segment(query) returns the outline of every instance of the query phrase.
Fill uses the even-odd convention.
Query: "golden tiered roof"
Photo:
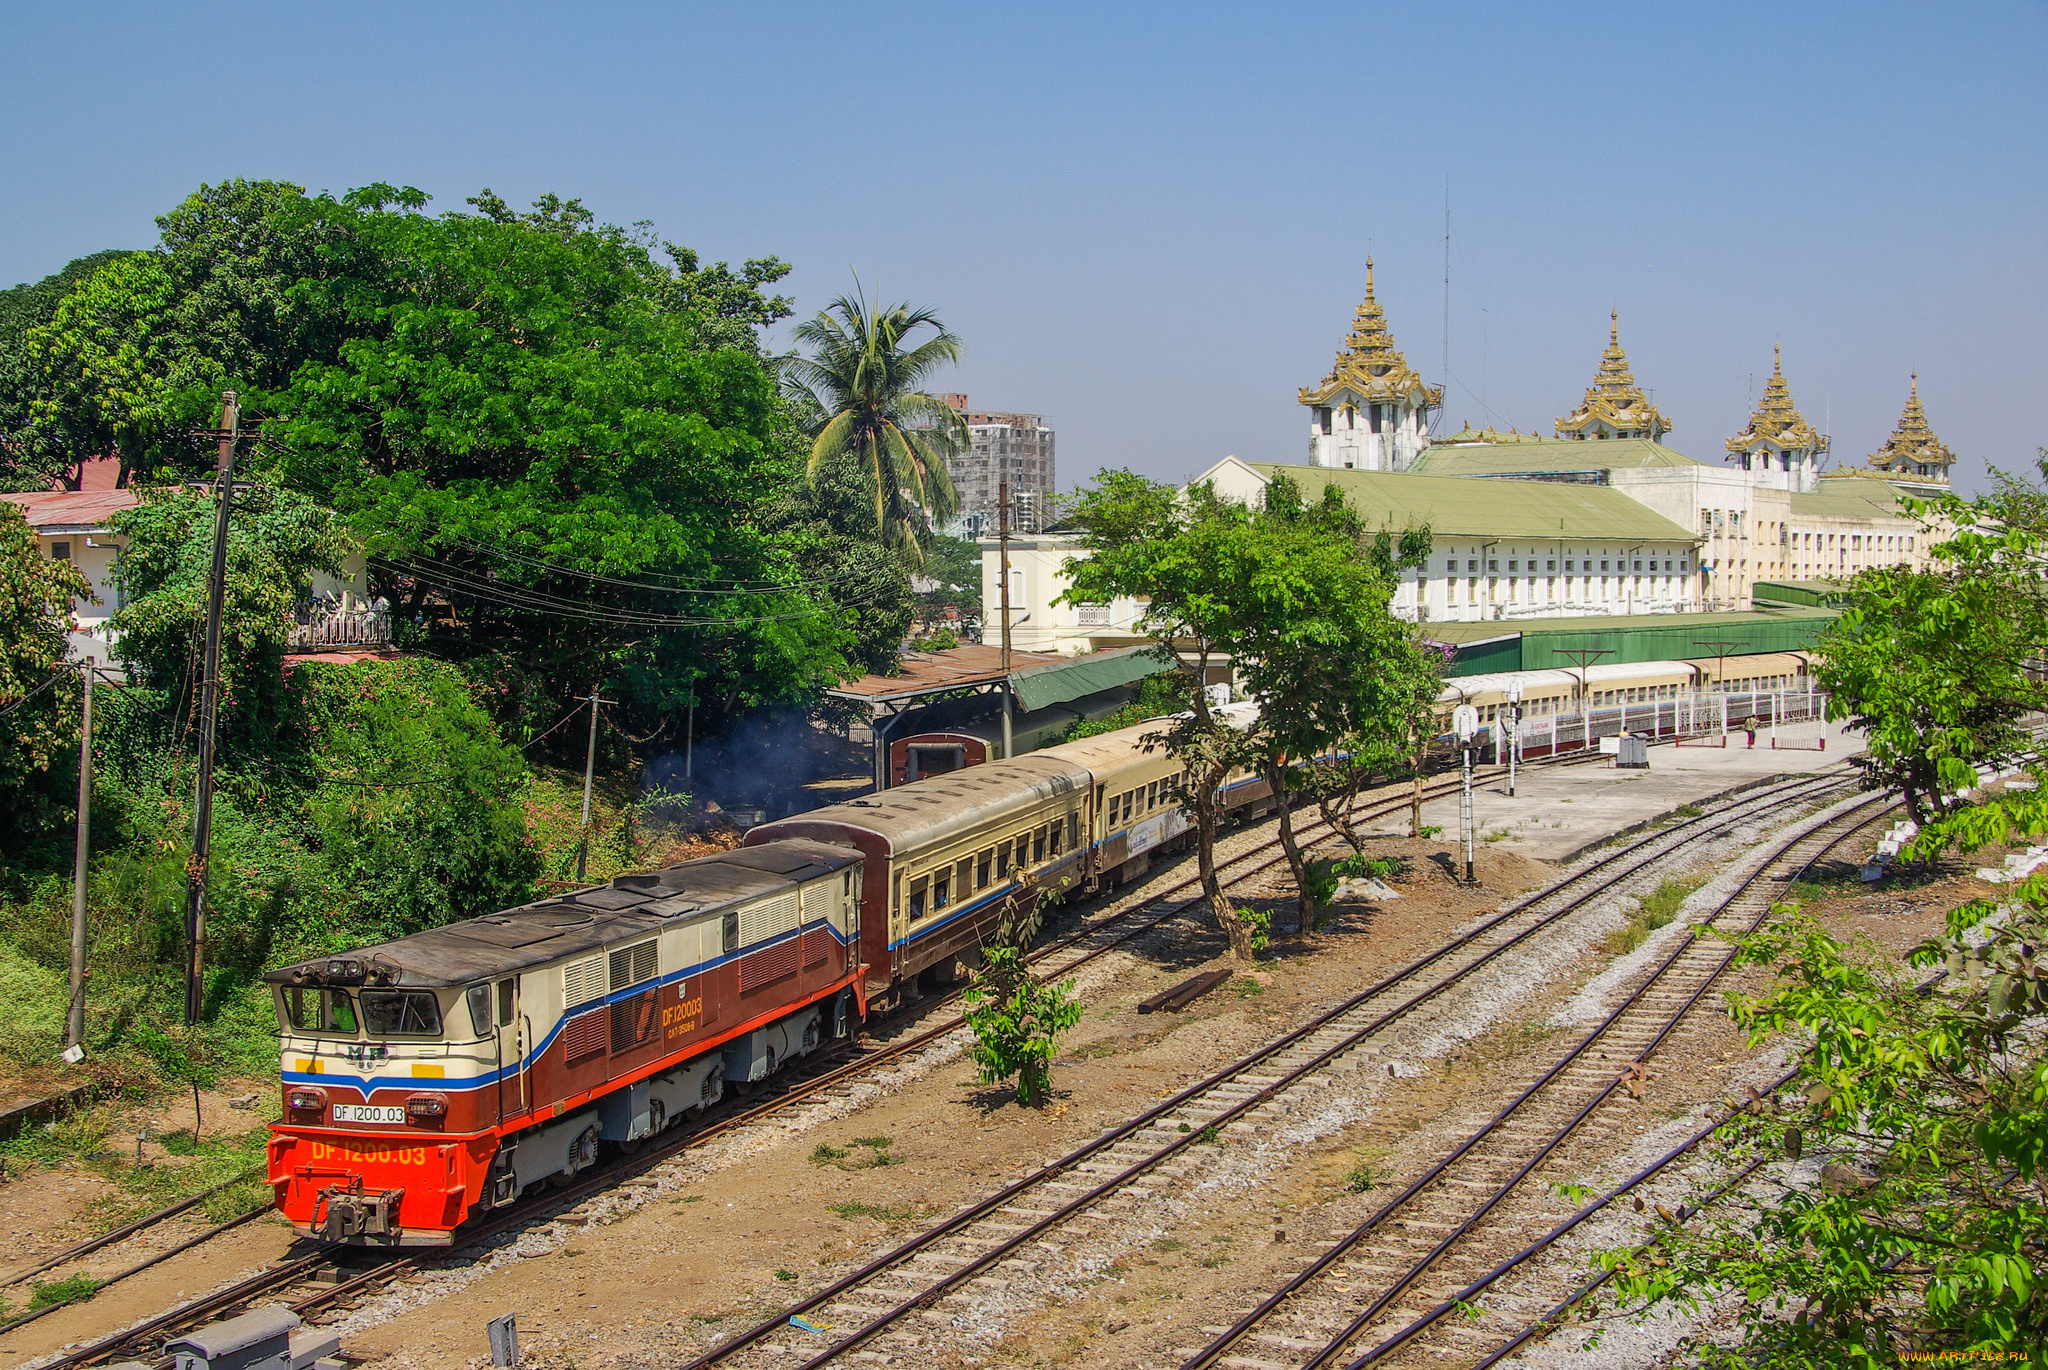
[[[1556,421],[1556,433],[1559,438],[1583,438],[1601,435],[1596,431],[1604,425],[1619,434],[1648,437],[1655,442],[1674,427],[1660,414],[1637,385],[1618,341],[1618,311],[1611,314],[1610,344],[1604,353],[1594,381],[1576,412]]]
[[[1815,430],[1795,408],[1782,372],[1781,349],[1774,345],[1774,368],[1761,402],[1744,430],[1724,444],[1731,455],[1752,451],[1767,442],[1787,450],[1810,449],[1815,455],[1827,451],[1829,439]]]
[[[1369,401],[1406,401],[1426,408],[1442,404],[1442,388],[1427,386],[1396,347],[1374,294],[1372,258],[1367,259],[1366,295],[1356,312],[1354,323],[1342,350],[1337,354],[1332,370],[1317,387],[1299,390],[1299,403],[1319,406],[1347,389]]]
[[[1914,372],[1907,402],[1897,427],[1883,446],[1869,457],[1870,466],[1900,477],[1933,476],[1945,480],[1956,455],[1933,434],[1917,394],[1917,373]]]

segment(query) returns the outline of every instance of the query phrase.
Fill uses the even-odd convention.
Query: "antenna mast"
[[[1447,173],[1445,199],[1444,224],[1443,330],[1442,335],[1441,372],[1446,402],[1449,397],[1450,376],[1448,364],[1450,328],[1450,271],[1451,225],[1450,181]],[[1439,424],[1447,422],[1447,409],[1440,406],[1438,418]]]

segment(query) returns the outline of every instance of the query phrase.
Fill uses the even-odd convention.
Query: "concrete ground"
[[[1773,749],[1769,728],[1758,729],[1753,750],[1744,731],[1731,731],[1723,748],[1716,737],[1650,747],[1648,770],[1615,770],[1609,760],[1578,766],[1518,767],[1516,796],[1508,797],[1507,770],[1489,765],[1475,771],[1473,783],[1476,843],[1484,846],[1490,834],[1496,848],[1540,860],[1559,861],[1619,830],[1730,789],[1774,775],[1817,773],[1861,752],[1862,738],[1833,723],[1782,725],[1777,731],[1779,749]],[[1424,804],[1424,823],[1441,825],[1447,837],[1457,832],[1459,807],[1456,795]],[[1406,833],[1406,827],[1383,826],[1387,834]],[[1825,735],[1825,751],[1813,749]]]

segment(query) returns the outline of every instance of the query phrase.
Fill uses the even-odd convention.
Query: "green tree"
[[[98,454],[73,450],[55,434],[46,432],[35,424],[35,406],[50,399],[37,331],[49,325],[60,303],[72,290],[107,263],[130,254],[119,251],[105,251],[73,261],[62,270],[32,284],[23,284],[0,292],[0,490],[23,491],[48,489],[76,468],[80,458]]]
[[[1011,899],[971,981],[962,994],[966,1020],[976,1039],[970,1053],[984,1084],[997,1085],[1015,1075],[1017,1102],[1023,1107],[1042,1108],[1050,1097],[1052,1060],[1057,1054],[1057,1037],[1080,1022],[1083,1010],[1074,996],[1072,979],[1056,985],[1037,982],[1026,968],[1024,955],[1035,935],[1050,897],[1046,895],[1035,901],[1027,914]]]
[[[1327,486],[1319,502],[1307,502],[1294,481],[1282,475],[1267,485],[1262,504],[1229,543],[1233,556],[1219,571],[1229,578],[1234,622],[1230,639],[1242,683],[1261,708],[1250,734],[1258,768],[1273,793],[1280,841],[1297,889],[1300,929],[1306,934],[1317,927],[1315,886],[1292,824],[1298,780],[1320,799],[1320,780],[1336,767],[1318,768],[1316,760],[1347,751],[1344,773],[1353,778],[1388,754],[1380,739],[1405,739],[1408,725],[1408,684],[1403,668],[1414,665],[1411,630],[1390,612],[1399,564],[1377,547],[1336,486]],[[1420,564],[1428,549],[1426,530],[1408,564]]]
[[[1215,845],[1222,818],[1220,788],[1231,771],[1255,763],[1257,752],[1240,730],[1213,708],[1205,688],[1213,665],[1230,654],[1244,623],[1243,593],[1250,552],[1246,536],[1252,511],[1218,496],[1211,484],[1194,485],[1184,492],[1125,470],[1105,470],[1074,499],[1069,521],[1083,533],[1090,554],[1065,560],[1063,568],[1071,583],[1062,601],[1100,603],[1131,596],[1146,604],[1137,625],[1175,662],[1174,688],[1182,706],[1147,742],[1163,748],[1183,765],[1174,796],[1194,822],[1201,887],[1214,917],[1239,959],[1252,960],[1264,936],[1224,895],[1217,875]]]
[[[283,661],[295,609],[308,593],[314,571],[337,572],[353,544],[333,514],[300,494],[258,481],[236,495],[231,513],[223,604],[221,666],[221,730],[224,750],[269,747],[287,713]],[[193,685],[202,664],[216,506],[211,494],[182,487],[157,487],[145,491],[138,506],[114,514],[110,526],[127,541],[115,571],[125,602],[110,621],[124,657],[161,706],[180,719],[194,706]]]
[[[1691,1363],[1733,1370],[1751,1366],[1890,1368],[1909,1353],[2002,1352],[2035,1367],[2048,1363],[2048,1304],[2040,1285],[2048,1219],[2040,1194],[2048,1152],[2048,1057],[2041,1028],[2048,1019],[2048,975],[2032,956],[2048,932],[2048,885],[2036,876],[2001,917],[1992,900],[1973,901],[1950,913],[1948,934],[1916,948],[1912,972],[1869,946],[1845,947],[1805,914],[1786,908],[1761,931],[1742,940],[1738,959],[1775,977],[1761,996],[1736,996],[1731,1014],[1757,1044],[1787,1031],[1811,1043],[1785,1091],[1752,1100],[1719,1136],[1722,1170],[1783,1157],[1808,1161],[1807,1174],[1764,1171],[1751,1203],[1725,1204],[1691,1226],[1667,1225],[1646,1248],[1604,1253],[1622,1304],[1646,1310],[1669,1303],[1693,1310],[1735,1295],[1738,1337],[1730,1343],[1700,1337],[1689,1346]],[[1930,994],[1923,976],[1946,960],[1952,973]]]
[[[1857,760],[1871,786],[1899,789],[1915,821],[1924,826],[1953,796],[1978,784],[1980,769],[2016,755],[2030,743],[2020,721],[2048,701],[2048,693],[2024,668],[2048,643],[2048,606],[2038,580],[2044,542],[2022,528],[1985,526],[1972,508],[1953,498],[1934,508],[1955,525],[1955,535],[1934,549],[1932,568],[1883,567],[1861,572],[1850,584],[1851,607],[1822,634],[1813,675],[1829,696],[1828,717],[1849,720],[1867,736],[1867,750]]]
[[[936,533],[930,541],[919,573],[928,587],[918,591],[918,612],[928,622],[936,621],[948,607],[958,608],[963,617],[979,617],[982,609],[982,554],[977,542]]]
[[[69,808],[77,774],[64,764],[67,751],[75,758],[79,730],[77,673],[65,666],[74,597],[91,595],[86,580],[71,562],[42,557],[36,537],[19,506],[0,501],[0,827],[10,859],[19,859],[27,842],[51,828]]]
[[[914,565],[922,563],[934,526],[957,513],[958,502],[946,461],[967,448],[965,419],[921,387],[939,367],[959,362],[961,343],[930,310],[902,304],[872,307],[858,295],[838,297],[822,312],[796,327],[796,341],[812,348],[813,355],[787,357],[780,363],[785,392],[814,425],[809,467],[813,480],[840,454],[852,454],[866,473],[882,538]],[[911,336],[926,328],[932,335],[911,346]]]
[[[807,586],[788,538],[768,528],[773,501],[794,479],[782,436],[783,408],[759,356],[738,347],[707,347],[705,338],[744,314],[731,289],[685,283],[653,259],[646,236],[594,225],[578,204],[544,199],[524,218],[486,201],[486,213],[426,216],[376,186],[318,209],[375,269],[306,285],[331,300],[349,335],[333,362],[306,361],[272,402],[288,480],[331,500],[367,538],[378,585],[428,645],[497,683],[512,710],[530,717],[560,710],[601,680],[626,700],[628,729],[650,739],[680,732],[683,709],[696,703],[700,731],[720,714],[803,696],[838,677],[858,613]]]

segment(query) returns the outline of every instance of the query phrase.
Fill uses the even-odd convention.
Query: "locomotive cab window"
[[[354,1007],[348,992],[340,989],[321,989],[290,985],[280,987],[279,993],[284,1017],[296,1031],[309,1034],[353,1037],[357,1035],[357,1021]]]
[[[493,1012],[493,996],[491,984],[486,983],[469,987],[465,996],[475,1036],[479,1039],[489,1038],[494,1031]]]
[[[412,1036],[419,1037],[440,1036],[442,1028],[439,1001],[432,992],[421,990],[364,990],[359,994],[363,1023],[371,1037]]]
[[[497,982],[497,1022],[499,1026],[509,1026],[513,1020],[516,980],[512,978],[507,978]]]

